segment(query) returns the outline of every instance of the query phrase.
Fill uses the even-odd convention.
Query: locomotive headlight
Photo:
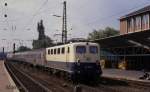
[[[78,60],[77,63],[77,65],[80,65],[80,60]]]
[[[77,61],[77,65],[80,66],[80,59],[78,57]]]

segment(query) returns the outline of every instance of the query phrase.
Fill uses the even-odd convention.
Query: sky
[[[2,46],[3,48],[4,46],[7,51],[11,51],[14,41],[16,44],[18,48],[20,45],[23,45],[31,47],[32,45],[32,40],[38,38],[37,26],[37,22],[38,22],[42,19],[44,23],[45,29],[45,34],[52,38],[55,41],[60,41],[61,37],[62,36],[54,36],[55,34],[59,34],[61,33],[62,25],[62,17],[55,17],[52,15],[57,15],[62,16],[63,10],[63,1],[65,0],[0,0],[0,51],[2,51]],[[131,12],[144,7],[148,5],[150,5],[150,0],[66,0],[67,2],[67,17],[68,33],[68,37],[69,39],[74,38],[86,38],[90,32],[91,32],[95,29],[103,29],[108,26],[112,27],[119,30],[119,18]],[[4,17],[5,14],[7,14],[7,17]],[[7,3],[7,6],[5,6],[5,3]]]

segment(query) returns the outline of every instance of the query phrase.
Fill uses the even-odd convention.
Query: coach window
[[[53,53],[53,49],[51,49],[51,56]]]
[[[64,46],[61,50],[61,53],[64,54],[65,50]]]
[[[54,54],[56,54],[56,49],[54,49]]]
[[[58,54],[60,54],[60,48],[58,48],[57,53]]]

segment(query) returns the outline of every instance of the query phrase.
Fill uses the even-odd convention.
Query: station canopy
[[[150,30],[147,30],[143,31],[131,33],[126,34],[122,35],[115,36],[102,39],[97,39],[93,41],[96,42],[100,44],[101,48],[114,48],[119,47],[117,48],[122,47],[120,48],[125,47],[136,47],[134,46],[138,47],[142,47],[146,49],[150,50]]]

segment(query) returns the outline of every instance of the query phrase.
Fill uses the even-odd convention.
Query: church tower
[[[37,29],[39,33],[38,40],[42,40],[45,39],[45,30],[44,32],[45,29],[43,25],[43,20],[41,20],[38,24]]]

